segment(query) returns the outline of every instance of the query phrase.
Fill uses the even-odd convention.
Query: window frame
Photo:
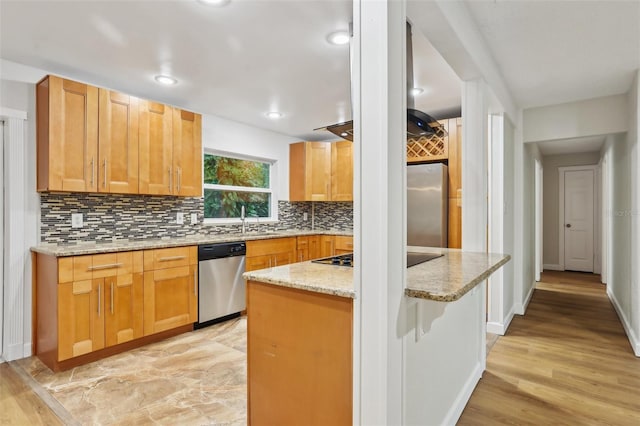
[[[277,194],[275,184],[276,175],[275,171],[277,160],[260,157],[205,148],[202,155],[203,163],[202,186],[203,184],[203,223],[213,225],[238,224],[242,223],[241,218],[208,218],[204,217],[204,202],[205,190],[215,190],[244,192],[261,193],[267,193],[271,195],[270,200],[270,217],[246,217],[245,223],[274,223],[278,221],[278,211]],[[212,155],[241,160],[265,163],[269,165],[269,188],[259,188],[227,185],[215,184],[208,184],[204,182],[204,161],[206,155]]]

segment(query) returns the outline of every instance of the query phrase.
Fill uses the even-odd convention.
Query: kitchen
[[[236,152],[239,145],[246,145],[242,148],[246,148],[247,142],[247,138],[243,138],[240,141],[236,140],[228,140],[231,138],[225,138],[228,144],[228,148],[220,144],[216,144],[216,149],[226,152]],[[278,169],[278,177],[277,179],[280,193],[288,193],[288,185],[282,185],[282,181],[286,182],[286,172],[287,167],[286,162],[280,162]],[[167,211],[167,216],[161,219],[163,221],[173,221],[176,216],[178,212],[170,208],[168,209],[164,206],[162,206],[162,210]],[[260,158],[269,158],[273,159],[275,156],[273,152],[262,154],[259,149],[249,149],[254,157],[256,156]],[[210,125],[214,130],[211,131],[220,131],[220,126],[214,124],[207,124],[207,120],[205,117],[203,124],[203,140],[209,139],[205,136],[206,130]],[[316,216],[314,209],[315,209],[314,205],[311,206],[311,211],[306,211],[309,222],[317,220],[321,221],[322,219],[320,215]],[[198,209],[185,209],[185,214],[186,218],[185,222],[188,222],[190,218],[190,213]],[[98,210],[96,204],[89,204],[86,206],[81,207],[88,210],[94,209]],[[55,204],[56,202],[60,203],[60,199],[59,201],[54,194],[49,200],[50,203]],[[70,234],[70,232],[77,232],[81,234],[84,232],[82,231],[72,231],[70,228],[65,231],[68,235],[82,236],[77,234]],[[188,227],[184,227],[181,229],[187,229],[184,231],[193,235],[196,231],[191,230],[192,228]],[[243,126],[241,124],[233,123],[227,123],[227,126],[230,127],[236,126],[236,128]],[[336,223],[331,219],[324,219],[331,224]],[[100,232],[102,237],[112,237],[112,235],[102,235],[104,232]],[[339,213],[334,216],[340,217],[344,217],[344,214]],[[51,234],[54,238],[60,236],[53,232]],[[150,219],[148,218],[142,218],[141,221],[144,222]],[[54,208],[52,208],[52,215],[55,215],[56,213]],[[91,232],[84,236],[91,238]],[[296,138],[295,140],[291,140],[291,142],[297,142],[299,139]],[[345,211],[349,211],[349,207],[345,207]],[[302,212],[303,222],[304,220],[304,212]],[[211,121],[215,121],[215,118],[210,118]],[[152,208],[149,210],[153,210],[153,206],[148,206]],[[90,225],[89,220],[86,226]],[[236,229],[240,226],[235,225]],[[265,149],[263,146],[262,148],[263,152]],[[173,202],[177,202],[177,200],[172,200]],[[323,124],[327,124],[326,120]],[[280,148],[280,152],[282,152],[282,148]],[[68,219],[64,219],[65,223]],[[279,158],[283,158],[281,155]],[[284,191],[282,187],[282,186],[284,186]],[[120,205],[119,208],[123,208]],[[284,211],[286,207],[282,209]],[[309,209],[309,206],[306,207]]]

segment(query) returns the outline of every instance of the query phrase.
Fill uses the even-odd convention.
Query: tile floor
[[[16,364],[36,381],[31,386],[41,387],[63,407],[62,412],[55,410],[65,423],[73,423],[97,425],[114,424],[189,424],[246,425],[246,316],[182,335],[63,372],[54,374],[35,357],[20,360]]]
[[[66,371],[55,374],[34,357],[12,362],[22,377],[65,424],[98,425],[117,424],[246,425],[246,316],[152,344]],[[487,354],[499,336],[487,333]]]

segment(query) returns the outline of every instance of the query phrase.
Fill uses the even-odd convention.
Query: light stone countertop
[[[176,238],[148,239],[134,240],[118,240],[111,242],[81,242],[74,244],[60,244],[42,243],[30,249],[35,252],[57,257],[96,254],[115,252],[174,247],[241,241],[258,240],[313,235],[337,235],[352,236],[352,231],[326,230],[284,230],[278,231],[235,233],[212,235],[199,235]]]
[[[511,259],[511,255],[489,253],[465,252],[458,249],[428,248],[422,247],[408,247],[408,252],[435,253],[441,253],[445,255],[443,256],[407,269],[407,287],[404,292],[406,296],[438,301],[449,302],[457,300],[487,278]]]
[[[459,299],[510,260],[510,255],[485,253],[465,252],[455,249],[408,247],[409,252],[442,253],[444,256],[407,269],[407,286],[405,296],[447,302],[451,302]],[[353,281],[353,269],[349,267],[319,264],[308,261],[298,263],[243,273],[243,277],[248,280],[339,296],[352,298],[356,297]]]

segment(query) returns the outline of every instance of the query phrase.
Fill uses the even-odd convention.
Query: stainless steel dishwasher
[[[198,249],[199,268],[198,321],[194,327],[199,328],[218,322],[238,316],[246,308],[245,289],[245,282],[241,275],[245,272],[245,264],[246,246],[245,242],[232,242],[227,243],[200,245]]]

